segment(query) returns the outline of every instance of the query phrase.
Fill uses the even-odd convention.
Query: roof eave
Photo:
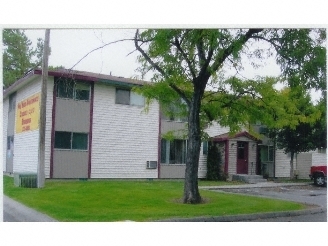
[[[36,75],[35,70],[33,70],[25,76],[19,79],[13,84],[11,85],[3,91],[3,99],[4,99],[10,95],[11,93],[16,91],[20,88],[26,84],[34,78],[37,77],[37,73]]]

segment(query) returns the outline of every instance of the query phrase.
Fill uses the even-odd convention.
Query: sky
[[[56,28],[50,30],[50,40],[51,54],[49,57],[49,66],[64,66],[65,68],[83,71],[106,74],[111,74],[114,76],[129,78],[141,78],[140,74],[135,70],[141,65],[137,62],[138,51],[135,50],[133,41],[127,40],[108,45],[101,49],[91,52],[93,50],[113,41],[126,39],[130,39],[134,37],[135,29],[113,28],[102,29],[98,28],[75,28],[71,29],[65,28]],[[272,57],[262,62],[262,67],[258,69],[254,69],[247,58],[243,59],[244,70],[239,73],[244,78],[253,79],[257,76],[279,76],[280,72],[279,66],[275,62],[274,57]],[[45,29],[26,29],[25,33],[32,42],[36,47],[38,37],[44,39]],[[311,95],[314,102],[321,96],[319,92],[312,91]],[[235,74],[235,70],[225,69],[226,76]],[[143,79],[150,80],[152,75],[150,72]],[[282,85],[277,85],[278,89],[282,88]]]
[[[52,29],[50,33],[50,38],[51,54],[49,58],[49,65],[54,66],[58,66],[62,65],[66,68],[71,68],[82,58],[92,50],[110,42],[123,39],[130,39],[134,37],[135,29]],[[99,73],[110,74],[130,78],[139,75],[136,70],[139,65],[137,61],[138,52],[135,50],[133,41],[125,41],[112,44],[91,53],[72,69]],[[246,64],[245,70],[241,73],[244,77],[251,78],[257,75],[266,76],[278,76],[280,71],[278,67],[272,59],[267,61],[267,65],[261,69],[255,70]],[[35,46],[37,42],[37,38],[44,38],[44,30],[27,29],[25,33]],[[150,76],[147,77],[149,81]]]

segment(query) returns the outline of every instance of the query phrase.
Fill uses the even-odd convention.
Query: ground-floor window
[[[185,140],[176,139],[171,141],[169,140],[162,139],[161,142],[161,163],[174,164],[186,164],[187,141]]]
[[[88,148],[88,134],[86,133],[66,132],[62,131],[56,131],[55,134],[55,143],[54,147],[57,149],[63,149],[82,150],[87,150]]]
[[[265,145],[262,145],[261,147],[261,151],[260,153],[261,157],[261,161],[274,161],[274,146],[270,145],[269,146]]]

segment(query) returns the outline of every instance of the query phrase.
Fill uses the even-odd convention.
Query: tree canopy
[[[136,31],[134,40],[136,49],[141,53],[139,59],[141,73],[153,72],[152,81],[157,82],[143,87],[142,92],[147,98],[149,102],[154,99],[158,100],[164,108],[171,102],[176,102],[188,118],[188,141],[184,192],[183,201],[187,203],[199,203],[201,199],[198,189],[198,164],[202,133],[205,126],[214,121],[218,122],[224,126],[229,126],[232,131],[236,131],[245,125],[260,120],[269,126],[276,127],[290,126],[295,127],[301,122],[306,122],[308,118],[315,118],[315,114],[311,117],[306,117],[290,99],[290,90],[277,91],[274,86],[277,81],[288,82],[297,81],[302,88],[308,89],[312,88],[325,90],[326,62],[326,51],[324,45],[326,37],[325,30],[317,29],[163,29],[161,30],[152,30]],[[239,71],[243,70],[242,57],[247,55],[254,65],[259,65],[268,58],[274,56],[282,72],[280,78],[261,78],[254,80],[243,79],[233,76],[224,79],[224,69]],[[251,50],[251,44],[259,44],[257,48]],[[268,48],[260,48],[263,43],[269,44]]]
[[[4,48],[3,53],[3,81],[4,87],[8,87],[18,79],[24,76],[30,70],[41,65],[42,56],[43,50],[43,40],[39,37],[36,49],[32,48],[32,42],[28,39],[23,30],[13,29],[3,29],[3,44]]]

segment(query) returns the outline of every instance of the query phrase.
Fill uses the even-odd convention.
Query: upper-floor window
[[[163,107],[162,110],[161,115],[161,119],[167,120],[170,121],[183,122],[187,122],[188,120],[186,109],[187,106],[185,102],[181,99],[181,100],[177,102],[173,102],[168,106],[164,109]]]
[[[60,98],[65,98],[79,100],[89,101],[90,95],[90,86],[88,83],[79,81],[75,81],[70,79],[57,79],[55,83],[56,87],[56,96]]]
[[[116,90],[116,96],[115,103],[118,104],[132,105],[139,106],[144,106],[145,101],[143,96],[140,95],[128,89],[124,89],[118,88]]]

